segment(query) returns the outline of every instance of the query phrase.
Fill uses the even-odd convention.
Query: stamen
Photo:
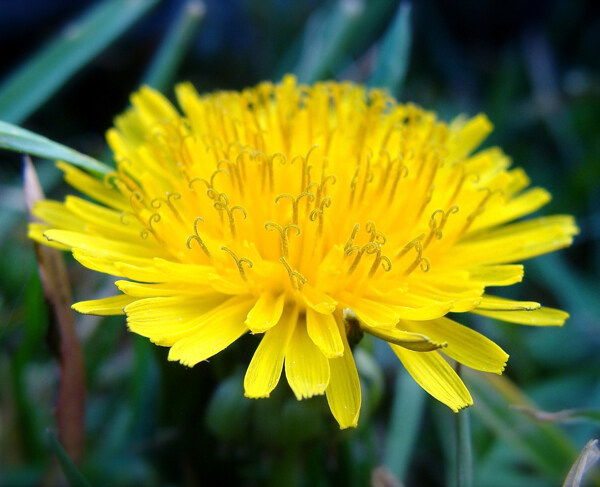
[[[285,198],[290,200],[292,205],[292,220],[294,224],[298,225],[298,209],[299,203],[302,198],[307,197],[309,202],[314,201],[315,197],[312,193],[306,191],[301,193],[298,197],[294,198],[292,195],[287,193],[278,195],[275,199],[275,203],[278,204],[281,200]]]
[[[222,173],[228,175],[226,176],[230,176],[230,174],[227,170],[220,168],[218,168],[211,174],[210,179],[210,187],[214,188],[215,186],[214,182],[215,178],[217,175]]]
[[[396,257],[399,258],[403,257],[407,252],[418,244],[420,244],[420,241],[424,238],[426,234],[422,233],[417,237],[406,244],[403,248],[403,249],[398,252],[397,251]]]
[[[367,185],[371,183],[374,179],[374,173],[371,169],[371,162],[372,154],[368,153],[366,155],[367,162],[366,166],[365,175],[359,198],[361,200],[363,200],[366,191]]]
[[[392,265],[391,261],[387,256],[383,256],[378,253],[376,258],[370,270],[368,275],[370,278],[374,276],[380,265],[384,272],[388,272],[392,270]]]
[[[336,175],[331,174],[321,179],[321,183],[311,182],[307,187],[307,191],[310,191],[313,186],[316,186],[317,190],[316,191],[315,206],[320,206],[321,198],[325,192],[326,184],[331,180],[333,186],[337,181]]]
[[[247,277],[243,268],[242,264],[246,264],[248,268],[253,268],[253,263],[249,259],[243,258],[238,258],[236,254],[227,247],[224,246],[220,249],[230,254],[236,263],[239,271],[240,275],[244,281],[247,281]]]
[[[359,230],[360,225],[357,222],[354,226],[350,237],[347,241],[344,247],[344,253],[347,253],[350,248],[351,248],[355,238]]]
[[[143,240],[144,239],[148,238],[150,231],[158,240],[158,236],[156,234],[155,230],[153,228],[152,224],[161,220],[161,217],[159,213],[154,213],[149,217],[148,222],[148,228],[145,228],[140,231],[140,236]]]
[[[295,224],[291,223],[287,224],[283,227],[275,222],[265,222],[265,229],[269,231],[276,230],[278,231],[281,239],[281,249],[282,257],[288,258],[289,254],[289,246],[288,237],[289,229],[292,228],[296,231],[296,236],[299,236],[301,234],[301,230],[299,226]]]
[[[144,209],[148,209],[147,205],[146,205],[142,196],[139,192],[133,192],[130,196],[130,205],[136,214],[140,212],[140,210]],[[134,203],[135,200],[135,205]]]
[[[237,236],[234,217],[234,213],[236,210],[242,213],[245,220],[247,217],[247,212],[243,207],[239,206],[234,206],[229,209],[229,201],[227,197],[224,193],[219,193],[219,200],[214,203],[214,208],[221,212],[225,212],[229,218],[230,229],[232,237],[236,238]]]
[[[478,192],[479,191],[486,191],[487,193],[478,205],[478,207],[466,218],[466,222],[460,233],[461,235],[465,233],[472,224],[475,219],[486,210],[485,206],[492,196],[496,194],[502,195],[504,191],[497,189],[492,191],[489,187],[479,188]]]
[[[388,197],[388,202],[391,203],[396,192],[399,181],[404,173],[404,178],[408,178],[409,171],[408,167],[404,165],[400,165],[398,169],[396,170],[396,174],[391,186],[390,193]],[[399,165],[400,163],[400,159],[398,159]]]
[[[366,225],[366,229],[367,233],[371,234],[370,242],[376,241],[379,245],[383,245],[386,243],[387,239],[383,233],[376,230],[375,222],[368,221]]]
[[[319,145],[315,144],[307,152],[306,156],[298,155],[291,159],[291,165],[295,164],[296,160],[302,160],[301,174],[302,178],[301,184],[301,188],[306,188],[310,183],[310,173],[313,166],[308,164],[310,156],[315,149],[319,147]]]
[[[232,182],[237,183],[237,187],[243,197],[244,193],[244,187],[242,182],[242,178],[240,172],[239,167],[228,159],[222,159],[217,163],[217,168],[229,173],[229,172],[221,167],[222,165],[226,164],[229,169],[231,176]]]
[[[199,235],[198,228],[197,226],[199,221],[205,222],[202,217],[196,217],[194,221],[194,235],[189,236],[186,243],[187,248],[191,250],[191,241],[197,241],[203,251],[207,256],[207,257],[211,258],[211,255],[208,249]]]
[[[458,162],[454,164],[460,168],[462,173],[459,181],[449,201],[452,203],[459,194],[464,184],[469,177],[474,176],[473,183],[478,183],[480,179],[480,175],[475,172],[468,172],[466,171],[464,162]]]
[[[314,222],[314,221],[318,219],[318,231],[321,236],[323,232],[323,219],[324,209],[331,207],[331,198],[327,195],[321,202],[320,208],[315,209],[311,212],[309,216],[310,220]]]
[[[135,219],[136,217],[137,216],[133,213],[128,211],[123,211],[120,215],[120,220],[123,225],[129,225],[130,221],[129,221],[128,217],[133,216]]]
[[[202,182],[206,185],[207,189],[207,194],[210,199],[215,200],[217,199],[219,194],[211,184],[210,182],[203,178],[194,178],[188,181],[188,188],[193,191],[194,191],[194,189],[193,184],[197,182]]]
[[[443,239],[442,238],[442,232],[450,215],[455,214],[459,211],[459,207],[455,205],[446,211],[439,209],[434,212],[433,213],[429,222],[429,226],[431,230],[426,239],[423,245],[425,249],[432,240],[434,236],[439,240]],[[439,223],[436,216],[441,215]]]
[[[174,206],[171,200],[177,200],[181,199],[181,194],[176,192],[170,193],[166,192],[166,199],[161,197],[154,198],[150,203],[151,207],[155,209],[161,209],[163,202],[168,206],[174,216],[182,223],[182,220],[178,212]]]
[[[345,255],[349,256],[355,251],[357,251],[357,254],[347,272],[348,275],[351,275],[356,269],[364,253],[371,254],[375,253],[380,252],[380,246],[375,242],[370,242],[361,247],[355,246],[349,248],[345,253]]]
[[[351,180],[350,185],[350,199],[349,203],[351,207],[353,206],[354,198],[358,181],[361,167],[360,163],[358,163],[354,174]]]
[[[423,233],[405,245],[405,246],[401,251],[396,254],[396,257],[399,258],[403,257],[410,249],[415,248],[417,255],[416,259],[413,262],[405,271],[404,274],[408,275],[414,271],[418,265],[423,272],[427,272],[430,267],[430,263],[428,259],[423,256],[424,247],[421,241],[425,237],[425,233]]]
[[[293,270],[284,257],[281,257],[279,260],[284,266],[288,273],[292,287],[297,291],[300,291],[301,285],[306,283],[307,281],[305,277],[297,271]]]

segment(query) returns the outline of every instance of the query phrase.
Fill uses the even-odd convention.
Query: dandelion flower
[[[199,95],[189,83],[175,87],[180,112],[160,94],[145,86],[131,97],[132,106],[106,135],[115,156],[117,170],[101,180],[59,161],[67,182],[93,200],[68,195],[64,202],[41,201],[33,211],[43,222],[30,225],[31,238],[72,252],[76,260],[92,270],[123,278],[115,283],[120,295],[73,305],[79,312],[103,315],[126,314],[129,329],[170,350],[169,359],[191,367],[214,356],[248,332],[263,335],[248,368],[244,383],[246,397],[268,397],[284,373],[297,399],[325,394],[333,415],[342,428],[357,426],[361,401],[359,379],[348,340],[356,331],[387,341],[410,374],[429,393],[455,411],[473,404],[470,394],[444,356],[477,370],[501,374],[509,357],[499,346],[470,328],[447,317],[448,313],[474,313],[513,323],[532,325],[562,325],[568,314],[535,303],[514,301],[487,294],[486,288],[521,282],[524,268],[516,262],[570,245],[577,228],[571,216],[553,216],[513,222],[543,206],[551,197],[544,189],[531,187],[523,169],[509,169],[510,161],[498,147],[475,151],[492,127],[486,117],[458,118],[449,124],[438,121],[435,114],[410,104],[399,104],[385,92],[347,83],[326,82],[304,87],[289,75],[279,84],[264,83],[243,91]]]

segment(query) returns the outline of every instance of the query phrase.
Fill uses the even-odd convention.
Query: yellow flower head
[[[355,84],[328,82],[304,87],[289,75],[279,84],[264,83],[241,92],[223,92],[200,96],[189,83],[176,86],[181,113],[157,92],[145,87],[131,97],[133,108],[118,118],[107,136],[118,167],[102,181],[64,163],[59,163],[67,181],[97,203],[69,195],[64,202],[45,201],[38,204],[34,213],[46,223],[31,224],[30,235],[40,242],[71,250],[78,261],[90,269],[125,278],[116,282],[120,295],[74,305],[81,313],[126,314],[130,330],[170,349],[169,358],[190,366],[213,357],[247,332],[264,334],[247,371],[244,383],[246,397],[267,397],[276,386],[283,370],[298,400],[325,393],[332,412],[342,428],[357,425],[361,400],[359,379],[347,337],[350,332],[365,332],[388,342],[411,375],[426,391],[456,411],[473,403],[470,394],[443,355],[478,370],[501,374],[509,356],[481,334],[446,317],[447,313],[471,312],[514,323],[533,325],[561,325],[568,315],[532,302],[517,302],[485,294],[485,287],[510,285],[523,279],[523,267],[513,263],[569,245],[577,229],[571,216],[556,216],[511,223],[543,206],[551,196],[541,188],[526,189],[529,181],[522,169],[509,169],[510,161],[497,147],[474,152],[492,127],[484,115],[444,124],[430,111],[398,103],[383,91],[366,89]]]

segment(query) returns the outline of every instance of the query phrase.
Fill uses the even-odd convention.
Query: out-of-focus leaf
[[[552,413],[543,411],[533,408],[522,406],[513,406],[513,409],[520,411],[528,415],[537,420],[553,423],[569,423],[587,421],[600,422],[600,410],[582,409],[574,409],[564,410]]]
[[[76,467],[71,459],[52,433],[48,430],[47,430],[50,447],[56,456],[64,474],[71,487],[91,487],[91,485]]]
[[[35,246],[39,272],[46,300],[51,310],[50,326],[56,329],[58,340],[58,352],[60,364],[60,373],[58,397],[55,412],[60,440],[73,460],[77,462],[81,459],[84,440],[84,424],[85,378],[82,353],[76,333],[73,313],[71,309],[71,291],[66,268],[62,255],[59,251],[35,243]],[[45,199],[31,160],[25,155],[24,160],[24,187],[25,199],[30,213],[36,201]]]
[[[189,0],[183,6],[179,14],[172,23],[152,63],[144,77],[143,83],[151,86],[160,91],[165,90],[172,82],[176,75],[178,67],[193,38],[198,27],[205,15],[206,7],[203,1],[197,0]]]
[[[249,408],[251,403],[249,399],[245,398],[243,394],[243,373],[239,371],[220,383],[210,400],[205,417],[206,424],[209,430],[223,440],[230,440],[244,434],[244,426],[248,418]]]
[[[295,72],[301,82],[311,83],[326,75],[334,67],[336,59],[341,56],[365,9],[365,0],[339,0],[329,8],[323,8],[315,12],[309,20],[305,31],[302,52]]]
[[[153,348],[153,344],[144,337],[134,336],[134,361],[132,397],[132,407],[135,424],[134,425],[134,435],[140,438],[144,438],[150,435],[154,428],[158,417],[158,405],[160,401],[161,384],[160,383],[160,375]]]
[[[478,416],[486,425],[511,444],[513,448],[521,453],[523,461],[535,467],[542,473],[555,481],[564,478],[564,473],[569,469],[572,459],[577,453],[569,438],[553,424],[537,423],[510,407],[515,405],[519,406],[534,407],[530,400],[504,376],[498,376],[490,374],[479,374],[465,370],[465,379],[474,399],[473,414]]]
[[[381,401],[384,390],[384,379],[383,372],[377,362],[371,354],[361,347],[356,347],[353,353],[357,369],[362,382],[364,383],[362,388],[366,396],[367,401],[363,400],[363,411],[360,415],[365,418],[373,414]]]
[[[381,43],[374,72],[368,82],[368,85],[374,87],[386,87],[393,95],[397,95],[400,91],[405,78],[409,62],[410,52],[412,37],[410,20],[411,12],[411,4],[407,2],[403,2],[399,5],[394,19],[391,25],[388,29]]]
[[[112,169],[108,166],[92,158],[42,136],[17,126],[1,121],[0,122],[0,148],[22,153],[29,154],[52,160],[59,160],[67,162],[97,174],[108,174]]]
[[[19,123],[25,119],[41,105],[73,75],[134,23],[155,4],[158,0],[107,0],[100,3],[63,29],[59,35],[2,84],[0,88],[0,119],[15,123]]]
[[[562,487],[580,487],[583,478],[587,471],[591,469],[600,458],[600,450],[598,447],[598,440],[590,440],[585,446],[569,472],[567,477]]]
[[[473,469],[472,448],[470,422],[470,412],[467,408],[458,412],[455,417],[456,422],[457,462],[457,487],[471,487],[473,484],[472,477]]]
[[[417,435],[420,427],[424,409],[426,393],[412,378],[406,371],[398,369],[394,389],[394,397],[389,427],[385,447],[384,465],[397,479],[404,480],[416,443]]]

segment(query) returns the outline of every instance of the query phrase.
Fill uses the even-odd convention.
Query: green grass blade
[[[153,6],[159,0],[105,0],[87,12],[60,32],[58,36],[28,61],[0,86],[0,119],[14,123],[20,123],[36,110],[75,73],[126,30]]]
[[[160,91],[164,91],[172,83],[182,59],[193,38],[200,23],[204,17],[206,8],[202,1],[194,0],[190,0],[184,4],[180,12],[169,28],[167,33],[158,52],[144,77],[143,83],[148,85]]]
[[[301,56],[295,71],[301,82],[312,83],[325,76],[332,70],[344,53],[345,49],[362,18],[365,5],[362,1],[346,0],[339,0],[328,10],[321,9],[312,16],[306,28]]]
[[[509,443],[514,450],[520,453],[522,462],[536,467],[539,472],[556,481],[563,479],[577,453],[569,438],[553,424],[535,422],[510,406],[519,406],[534,407],[528,398],[522,393],[507,379],[503,376],[497,376],[490,374],[478,374],[465,370],[465,379],[474,399],[473,414],[478,416],[487,426]]]
[[[64,474],[71,487],[91,487],[91,485],[80,472],[69,457],[50,430],[47,431],[50,447],[56,456]]]
[[[408,467],[415,447],[420,427],[425,404],[426,393],[412,378],[405,370],[399,370],[397,375],[389,430],[386,440],[384,463],[386,467],[395,477],[401,481],[405,479]]]
[[[97,174],[106,174],[112,171],[110,167],[93,158],[80,153],[70,148],[37,134],[6,122],[0,121],[0,147],[9,150],[33,155],[52,160],[59,160],[67,162],[90,171]]]
[[[386,87],[394,95],[398,94],[404,81],[409,63],[410,51],[412,36],[410,20],[411,16],[411,3],[403,2],[399,6],[392,24],[388,29],[381,43],[376,66],[372,75],[367,84],[373,87]]]

